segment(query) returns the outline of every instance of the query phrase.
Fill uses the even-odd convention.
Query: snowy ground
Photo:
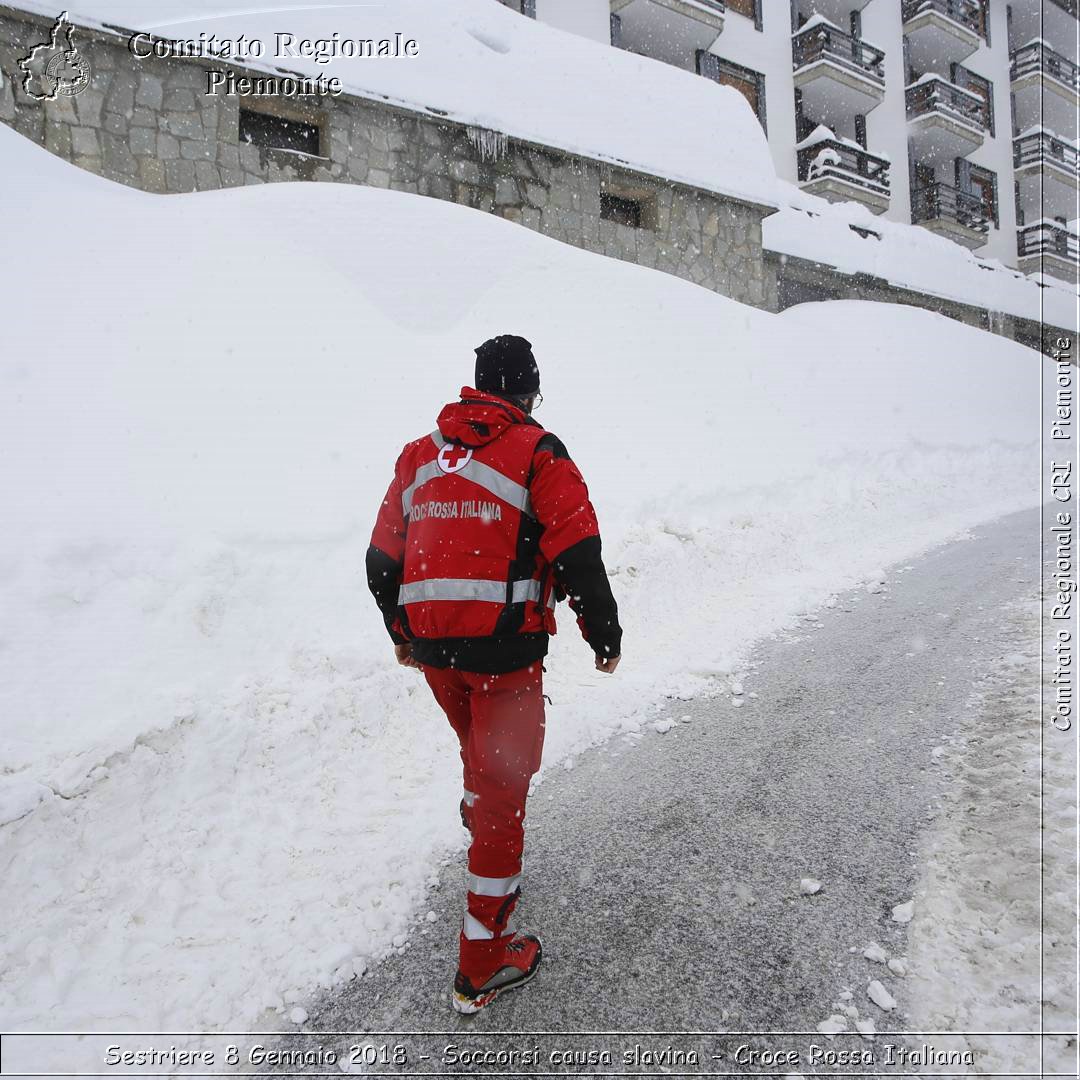
[[[317,1032],[442,1032],[452,1037],[407,1040],[412,1072],[437,1067],[447,1042],[468,1050],[541,1045],[541,1068],[551,1050],[609,1048],[616,1063],[634,1043],[698,1050],[704,1069],[752,1065],[738,1047],[799,1058],[773,1062],[812,1076],[843,1069],[842,1055],[863,1074],[913,1069],[947,1075],[993,1074],[1007,1045],[1019,1072],[1032,1076],[1039,1066],[1037,1041],[1014,1034],[1039,1030],[1037,962],[1017,946],[1038,947],[1038,911],[1015,901],[1037,895],[1038,822],[1030,775],[1038,767],[1038,726],[1028,697],[1037,627],[1026,616],[1038,583],[1037,511],[1026,511],[975,528],[963,539],[888,570],[887,580],[844,593],[753,651],[743,676],[710,700],[664,702],[643,731],[614,739],[551,774],[529,806],[521,925],[542,936],[546,960],[536,979],[477,1018],[456,1018],[447,1003],[467,868],[453,859],[397,956],[309,1008],[302,1047],[325,1043]],[[1059,1011],[1047,1016],[1048,1029],[1067,1026],[1075,991],[1075,925],[1051,917],[1047,937],[1047,985]],[[1048,828],[1047,853],[1067,858],[1076,837]],[[936,843],[935,871],[950,871],[943,889],[927,883],[927,849]],[[957,1031],[1014,1032],[1010,1039],[951,1039]],[[962,1000],[966,1008],[932,1012],[928,1004]],[[964,777],[949,776],[939,763],[954,757]],[[1024,656],[1017,668],[998,672],[1002,657]],[[643,1032],[712,1032],[705,1039]],[[1067,1047],[1047,1068],[1071,1064]],[[604,1040],[567,1033],[624,1033]],[[1070,867],[1062,864],[1058,881],[1067,889]],[[1065,778],[1048,796],[1069,795]],[[988,756],[1005,749],[1014,766]]]
[[[372,964],[402,934],[446,852],[460,844],[454,753],[446,724],[413,673],[396,668],[363,580],[363,550],[396,454],[470,378],[472,347],[495,332],[518,331],[534,341],[547,397],[540,417],[567,441],[593,490],[626,629],[625,662],[614,680],[596,675],[567,618],[551,659],[547,769],[613,733],[640,729],[663,694],[693,697],[715,676],[735,672],[752,643],[832,595],[974,523],[1035,501],[1038,357],[1033,351],[918,309],[849,301],[800,307],[775,317],[645,269],[601,259],[464,208],[399,194],[333,186],[278,186],[162,199],[118,187],[64,164],[1,128],[5,241],[14,252],[75,251],[79,270],[43,290],[44,267],[6,259],[0,267],[6,347],[0,360],[0,497],[20,529],[0,535],[0,607],[15,616],[0,645],[3,771],[0,775],[2,902],[8,919],[0,956],[0,1023],[6,1029],[187,1029],[261,1023]]]
[[[975,1051],[979,1073],[1032,1074],[1040,1065],[1032,1039],[1008,1037],[1007,1032],[1074,1032],[1045,1042],[1042,1066],[1048,1074],[1072,1075],[1077,1067],[1077,947],[1076,908],[1077,774],[1076,735],[1040,727],[1039,615],[1037,595],[1000,612],[985,633],[990,640],[1004,638],[1011,648],[991,658],[963,713],[961,725],[935,753],[946,781],[945,797],[919,851],[924,870],[917,893],[910,941],[912,1020],[921,1030],[996,1033],[958,1037],[953,1044]]]

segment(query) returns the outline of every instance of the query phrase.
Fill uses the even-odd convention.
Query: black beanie
[[[485,342],[476,349],[475,388],[485,392],[518,396],[529,396],[538,392],[540,385],[538,368],[531,349],[531,343],[522,337],[513,335],[500,335]]]

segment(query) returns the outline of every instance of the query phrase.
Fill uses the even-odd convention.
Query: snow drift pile
[[[362,574],[371,523],[400,445],[432,428],[437,410],[471,379],[472,348],[492,333],[520,332],[533,341],[547,396],[539,417],[564,438],[591,486],[626,631],[624,664],[614,679],[597,675],[566,614],[550,660],[548,767],[615,731],[643,728],[663,696],[701,693],[710,675],[735,672],[749,645],[844,588],[973,524],[1036,499],[1038,357],[1033,351],[918,309],[851,301],[802,306],[776,317],[642,268],[600,258],[461,207],[400,194],[333,185],[283,185],[165,198],[142,194],[77,171],[0,127],[7,251],[0,270],[5,346],[0,358],[0,496],[12,527],[0,533],[3,807],[0,847],[6,929],[0,966],[0,1014],[4,1028],[186,1030],[250,1023],[366,966],[404,935],[442,856],[461,841],[453,736],[415,673],[397,668]]]

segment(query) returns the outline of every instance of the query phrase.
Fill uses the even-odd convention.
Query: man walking
[[[474,1013],[533,976],[542,958],[537,937],[513,932],[508,923],[520,893],[525,807],[530,779],[540,766],[544,736],[543,661],[554,626],[555,598],[567,597],[600,671],[613,674],[620,658],[621,630],[602,558],[598,525],[585,483],[560,440],[531,418],[541,399],[539,372],[528,340],[503,334],[476,349],[475,387],[463,387],[460,401],[443,407],[435,431],[408,444],[401,453],[375,526],[366,560],[368,584],[383,615],[399,664],[420,668],[460,741],[464,786],[460,817],[472,834],[468,860],[470,875],[452,1003],[460,1013]]]

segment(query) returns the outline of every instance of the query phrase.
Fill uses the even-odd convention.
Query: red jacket
[[[423,664],[484,672],[510,671],[534,662],[546,654],[548,635],[555,632],[554,600],[559,589],[568,596],[588,643],[603,657],[619,655],[621,632],[602,559],[598,524],[584,481],[559,440],[507,400],[465,386],[460,401],[443,407],[435,431],[405,446],[376,520],[367,557],[368,582],[395,642],[412,641],[414,657]]]

